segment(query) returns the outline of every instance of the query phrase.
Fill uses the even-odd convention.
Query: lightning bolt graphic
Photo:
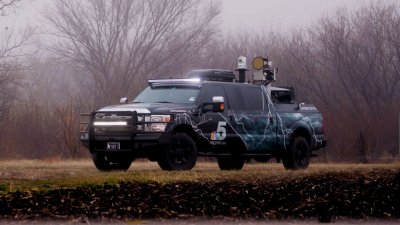
[[[257,114],[249,116],[245,115],[246,112],[239,113],[233,110],[229,110],[225,118],[224,114],[218,113],[218,114],[242,140],[248,150],[251,149],[258,149],[262,144],[267,144],[269,136],[275,132],[278,136],[282,135],[282,138],[277,139],[286,150],[287,148],[288,135],[293,133],[292,129],[287,127],[282,117],[276,111],[275,106],[266,87],[262,85],[260,87],[262,91],[262,106],[263,110]],[[195,132],[208,141],[210,141],[199,127],[200,125],[213,120],[210,118],[206,119],[205,115],[201,115],[199,123],[196,123],[188,113],[184,113],[182,114],[176,114],[174,121],[175,124],[187,124],[191,126]],[[295,120],[301,120],[308,124],[312,131],[312,136],[316,143],[322,143],[322,140],[319,140],[316,135],[316,129],[321,126],[320,121],[312,122],[314,120],[309,116],[305,116],[301,113],[296,113],[285,118],[285,122],[288,119],[298,118]],[[252,127],[258,125],[260,120],[262,124],[265,124],[258,128],[263,129],[261,138],[257,138],[257,135],[248,130],[249,126]],[[274,130],[273,121],[270,119],[276,116],[276,131]],[[235,125],[229,122],[234,119]],[[231,117],[231,120],[227,119]]]
[[[195,132],[199,134],[202,137],[209,141],[209,139],[203,134],[202,130],[198,128],[198,126],[211,120],[211,119],[206,120],[204,115],[201,116],[200,121],[200,122],[196,124],[187,113],[183,113],[185,114],[176,114],[176,116],[174,120],[177,124],[187,124],[191,126]]]

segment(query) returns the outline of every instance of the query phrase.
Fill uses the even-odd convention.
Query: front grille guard
[[[90,118],[91,114],[89,113],[82,113],[81,115],[80,113],[79,127],[80,131],[79,136],[80,136],[80,140],[84,142],[89,140],[89,130]]]
[[[96,136],[108,136],[112,137],[112,135],[106,133],[101,135],[97,135],[95,132],[94,121],[96,121],[96,113],[109,114],[116,114],[118,119],[118,116],[125,116],[125,117],[129,116],[131,118],[127,121],[129,127],[130,125],[129,133],[125,133],[127,134],[123,136],[130,136],[132,140],[137,134],[142,133],[161,133],[163,132],[145,131],[147,126],[151,126],[151,124],[156,123],[161,123],[159,122],[153,122],[145,120],[146,116],[150,116],[153,114],[147,113],[137,113],[136,111],[130,112],[132,111],[121,111],[117,112],[109,111],[103,111],[99,112],[86,113],[81,114],[81,118],[80,125],[81,126],[80,133],[81,140],[83,141],[87,140],[89,143],[96,140]],[[168,115],[173,116],[168,114],[156,114],[159,115]],[[138,118],[142,118],[139,122]],[[105,119],[101,121],[108,121]],[[108,120],[111,121],[113,120]],[[168,123],[167,126],[168,128]]]

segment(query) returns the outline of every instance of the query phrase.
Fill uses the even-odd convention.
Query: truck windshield
[[[162,86],[158,87],[148,87],[139,94],[132,102],[143,103],[194,103],[196,99],[199,92],[199,87],[175,86]]]

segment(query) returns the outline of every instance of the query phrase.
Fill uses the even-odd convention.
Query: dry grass
[[[40,191],[58,188],[68,188],[80,186],[86,186],[101,185],[105,183],[114,184],[124,181],[137,182],[147,182],[166,183],[182,181],[201,182],[206,182],[212,180],[230,180],[237,181],[268,180],[273,181],[285,179],[294,179],[304,176],[334,172],[365,173],[382,169],[400,171],[400,163],[382,164],[312,164],[309,169],[300,171],[286,171],[281,164],[273,163],[268,163],[246,164],[243,170],[239,171],[220,171],[216,163],[210,163],[204,162],[198,163],[194,169],[190,171],[178,172],[170,172],[162,171],[156,163],[144,161],[134,161],[130,169],[125,172],[99,172],[90,160],[72,161],[47,161],[20,160],[16,161],[0,161],[0,193],[4,193],[16,191]]]

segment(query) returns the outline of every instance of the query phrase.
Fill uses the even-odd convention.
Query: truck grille
[[[163,121],[151,121],[154,115],[148,114],[138,114],[135,112],[97,112],[92,115],[93,127],[92,133],[96,136],[102,136],[111,137],[115,136],[122,137],[120,136],[130,137],[136,133],[151,132],[162,132],[155,129],[150,129],[156,127],[161,125],[159,124],[165,124],[164,127],[169,122]],[[160,115],[155,115],[155,117],[160,117]]]
[[[130,136],[135,130],[135,124],[136,117],[135,113],[129,112],[99,112],[94,115],[94,126],[93,130],[95,136]],[[126,125],[105,125],[107,124],[118,123],[122,122],[126,122]],[[96,123],[100,123],[103,125],[96,125]]]

